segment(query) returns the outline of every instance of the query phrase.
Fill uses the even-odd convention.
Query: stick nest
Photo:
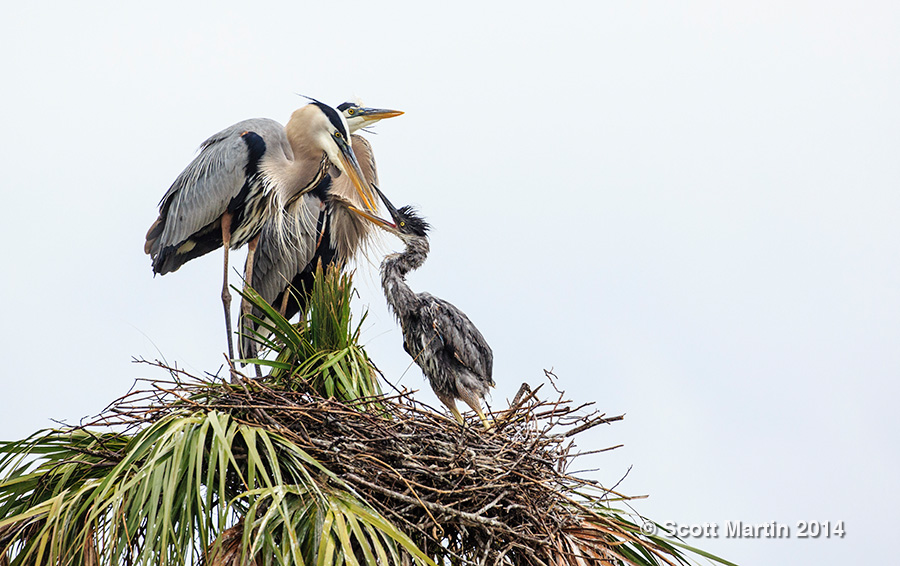
[[[629,499],[568,471],[577,453],[573,440],[577,433],[624,419],[622,415],[609,417],[593,409],[591,403],[575,405],[558,390],[555,401],[542,399],[525,384],[506,409],[492,412],[493,426],[485,431],[475,418],[464,426],[414,400],[408,391],[348,402],[324,398],[305,388],[288,388],[262,380],[246,380],[236,385],[198,381],[186,386],[183,372],[166,366],[177,382],[151,382],[151,389],[133,392],[114,403],[92,425],[142,426],[176,410],[224,411],[243,422],[275,431],[291,440],[348,484],[366,502],[410,536],[421,549],[438,563],[477,564],[628,564],[637,555],[672,565],[672,552],[648,538],[624,514],[609,508],[609,501]],[[554,389],[554,374],[545,372]],[[601,452],[619,447],[613,446],[590,452]]]

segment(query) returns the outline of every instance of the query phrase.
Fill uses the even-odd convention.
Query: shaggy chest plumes
[[[271,304],[289,319],[305,308],[307,297],[312,288],[315,270],[318,265],[344,265],[360,253],[365,253],[374,226],[348,210],[348,205],[364,209],[365,203],[348,175],[323,157],[316,169],[310,169],[311,179],[306,185],[296,190],[283,214],[267,223],[263,228],[254,262],[252,286],[266,302]],[[366,184],[377,184],[377,171],[371,146],[363,137],[353,135],[352,141]],[[256,344],[252,337],[258,325],[251,320],[246,323],[250,330],[241,342],[241,356],[256,357]],[[262,317],[263,313],[254,308],[253,315]]]

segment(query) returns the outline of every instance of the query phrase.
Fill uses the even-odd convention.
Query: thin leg
[[[490,430],[491,426],[490,421],[486,417],[481,407],[480,401],[478,397],[470,393],[462,396],[462,400],[476,412],[486,430]]]
[[[455,399],[452,397],[445,397],[442,395],[437,395],[439,400],[448,408],[460,425],[464,426],[465,422],[462,416],[458,410],[456,406]]]
[[[228,352],[229,360],[234,359],[230,310],[232,298],[228,286],[229,254],[231,235],[230,227],[232,215],[226,211],[222,216],[221,223],[222,236],[224,251],[224,266],[222,296],[226,325]],[[237,382],[237,376],[232,372],[231,378],[232,382]]]
[[[252,286],[252,279],[255,251],[257,247],[260,236],[259,234],[248,243],[248,253],[245,266],[244,283],[244,290],[246,291],[248,286]],[[247,344],[253,339],[249,337],[244,337],[244,333],[250,330],[249,328],[250,322],[247,317],[252,311],[252,303],[245,298],[242,298],[241,307],[240,331],[242,343]],[[255,357],[257,353],[255,343],[251,345],[252,351],[242,353],[248,355]],[[255,372],[257,377],[262,377],[260,366],[255,365]]]
[[[476,406],[478,407],[473,407],[478,415],[483,425],[486,430],[490,430],[491,424],[489,420],[487,419],[480,406]]]
[[[281,306],[280,304],[279,312],[283,318],[285,316],[290,294],[290,286],[284,290],[282,297]]]
[[[254,257],[255,251],[257,247],[260,236],[259,234],[248,243],[248,252],[245,269],[244,285],[245,291],[248,286],[252,286],[252,280]],[[252,308],[251,303],[245,299],[242,302],[242,315],[245,316],[251,312]]]
[[[465,422],[461,414],[458,409],[454,406],[449,406],[451,412],[455,418],[459,423],[461,426],[465,426]]]

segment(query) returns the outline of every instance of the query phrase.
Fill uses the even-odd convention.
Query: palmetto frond
[[[308,308],[301,316],[298,323],[292,324],[250,288],[240,291],[243,297],[262,313],[264,317],[249,317],[259,325],[252,338],[269,351],[277,352],[276,359],[256,359],[247,361],[271,368],[270,378],[287,387],[308,387],[323,396],[349,400],[380,395],[381,390],[371,363],[358,341],[361,326],[366,315],[354,326],[351,315],[351,301],[353,289],[351,276],[333,268],[323,270],[320,265],[316,272]]]
[[[5,477],[0,489],[0,549],[13,557],[10,564],[82,564],[96,561],[101,564],[199,564],[217,551],[216,539],[228,526],[239,524],[248,537],[242,559],[255,557],[262,564],[314,564],[321,550],[348,557],[359,549],[392,557],[386,564],[400,564],[398,546],[418,554],[411,542],[348,491],[343,483],[293,443],[277,433],[241,422],[221,411],[205,411],[189,414],[179,411],[130,436],[115,434],[96,436],[84,430],[49,431],[22,442],[0,444],[0,467]],[[348,523],[346,513],[354,514],[351,525],[364,525],[370,537],[347,537],[344,530],[309,530],[299,539],[295,526],[305,519],[316,519],[308,525],[321,524],[340,516],[338,527]]]

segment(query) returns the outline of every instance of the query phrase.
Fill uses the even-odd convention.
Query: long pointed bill
[[[339,155],[342,167],[342,172],[348,175],[365,205],[366,210],[374,213],[377,209],[373,192],[366,182],[357,159],[350,146],[345,140],[343,143],[339,143],[340,154]]]
[[[363,123],[363,127],[381,120],[399,116],[405,113],[402,111],[394,110],[363,107],[359,107],[354,109],[353,117],[361,119]]]
[[[394,110],[362,107],[345,103],[341,107],[346,106],[342,112],[347,122],[350,133],[369,127],[381,120],[402,115],[405,112]]]
[[[377,216],[370,214],[351,205],[348,205],[348,209],[352,212],[373,223],[382,228],[392,232],[396,232],[397,228],[396,224],[388,221]]]
[[[399,222],[398,217],[398,211],[386,196],[380,189],[377,185],[371,185],[377,193],[382,202],[384,203],[388,210],[388,211],[395,223]],[[396,227],[396,223],[394,226]]]

